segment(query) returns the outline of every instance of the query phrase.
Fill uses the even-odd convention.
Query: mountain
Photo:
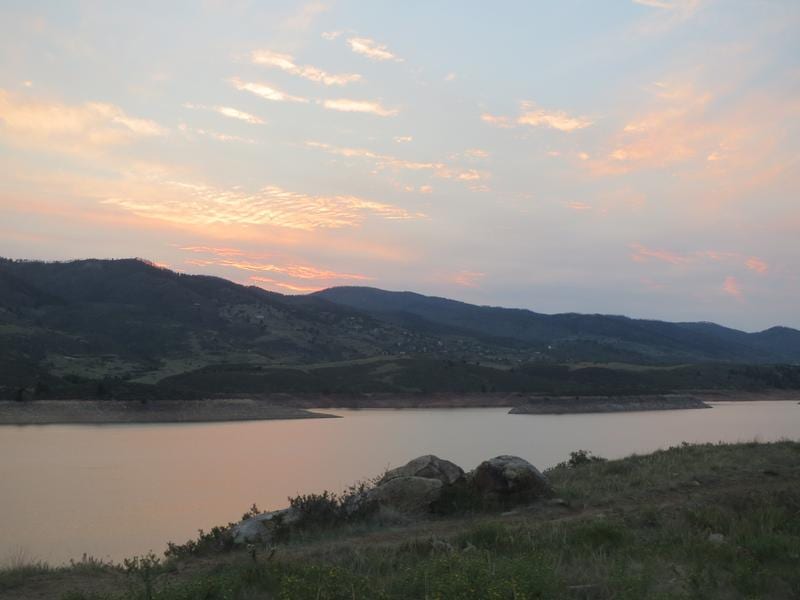
[[[416,322],[416,327],[444,327],[483,338],[504,339],[538,348],[549,348],[549,354],[558,359],[595,360],[602,354],[649,362],[741,361],[762,363],[800,361],[800,331],[784,327],[777,327],[758,333],[748,333],[710,323],[677,323],[604,315],[588,315],[571,313],[548,315],[527,310],[473,305],[443,298],[431,297],[409,292],[392,292],[366,287],[335,287],[318,292],[314,295],[340,305],[356,309],[382,319],[400,323]]]
[[[0,259],[0,397],[82,397],[86,395],[124,397],[195,397],[209,394],[294,392],[501,391],[535,390],[590,392],[599,388],[640,390],[693,386],[793,385],[795,371],[745,365],[800,362],[800,332],[779,326],[759,333],[747,333],[708,323],[670,323],[601,315],[545,315],[526,310],[478,306],[412,293],[353,287],[334,288],[303,296],[287,296],[213,277],[180,274],[138,259],[44,262]],[[611,363],[637,364],[636,368]]]

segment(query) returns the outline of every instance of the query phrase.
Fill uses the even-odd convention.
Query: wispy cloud
[[[302,294],[317,292],[328,286],[325,285],[318,285],[314,286],[306,285],[301,285],[275,280],[276,279],[260,276],[252,276],[248,279],[258,284],[268,284],[268,286],[260,286],[270,289],[276,286],[282,289]]]
[[[190,109],[211,110],[229,118],[235,119],[258,125],[265,124],[265,121],[256,116],[232,107],[224,106],[209,106],[190,103],[185,103],[183,106]]]
[[[341,36],[343,32],[341,31],[329,31],[321,33],[321,37],[323,38],[330,41],[334,40]]]
[[[328,5],[322,2],[318,2],[314,1],[305,3],[294,12],[285,18],[282,23],[282,29],[288,29],[298,31],[305,31],[309,29],[320,14],[324,13],[329,9]]]
[[[674,265],[681,265],[691,262],[691,258],[687,256],[664,250],[654,249],[646,247],[639,243],[630,244],[634,252],[630,257],[636,262],[644,262],[650,259],[654,259]]]
[[[656,34],[663,33],[694,17],[702,5],[702,0],[631,0],[636,4],[656,9],[656,14],[650,15],[636,25],[636,30],[641,34]]]
[[[290,191],[271,185],[250,193],[238,188],[222,189],[204,184],[169,180],[160,182],[134,195],[122,193],[102,200],[103,204],[115,206],[140,216],[172,223],[192,225],[242,225],[251,226],[266,225],[310,231],[326,228],[331,229],[360,226],[370,214],[384,219],[401,220],[423,218],[423,214],[411,212],[396,206],[348,195],[316,196]]]
[[[297,65],[291,55],[279,53],[268,50],[256,50],[251,53],[251,59],[254,64],[280,69],[293,75],[330,86],[335,85],[341,86],[361,80],[361,75],[349,73],[339,74],[332,74],[313,66],[307,65]]]
[[[395,116],[399,113],[399,109],[394,109],[386,108],[378,102],[348,99],[329,99],[322,101],[322,105],[327,109],[345,112],[368,113],[384,117]]]
[[[92,102],[76,105],[37,100],[29,97],[21,97],[0,89],[0,135],[11,138],[26,145],[43,143],[49,148],[68,151],[87,151],[91,148],[128,143],[141,138],[164,136],[168,131],[155,121],[130,116],[120,107],[108,103]]]
[[[279,102],[292,102],[307,103],[308,99],[301,97],[288,94],[274,87],[262,83],[254,82],[247,82],[243,81],[237,77],[229,80],[232,86],[238,90],[242,91],[246,91],[267,100]]]
[[[371,277],[361,274],[336,271],[273,256],[269,257],[249,252],[237,248],[195,245],[178,247],[181,250],[204,257],[184,260],[186,264],[203,267],[217,266],[246,272],[260,274],[250,276],[248,280],[258,283],[265,283],[295,292],[310,292],[329,286],[331,282],[368,281]],[[312,281],[319,281],[319,285],[308,285]],[[270,277],[260,275],[269,272]],[[276,276],[283,279],[275,279]],[[298,281],[293,282],[285,279]]]
[[[623,129],[614,139],[612,148],[606,156],[586,161],[590,170],[600,175],[624,173],[640,168],[657,168],[686,160],[702,152],[702,147],[708,145],[711,138],[721,134],[718,126],[710,124],[705,117],[707,108],[712,98],[711,93],[699,91],[689,83],[671,84],[657,82],[653,87],[656,105],[625,125]]]
[[[464,154],[467,157],[473,159],[480,160],[488,158],[491,154],[487,151],[482,149],[476,148],[472,148],[465,151]]]
[[[451,282],[459,286],[473,288],[478,287],[480,281],[485,277],[485,273],[474,271],[464,270],[453,274],[447,279]]]
[[[745,262],[745,266],[750,270],[762,274],[769,272],[769,265],[764,261],[758,258],[754,257],[750,257]]]
[[[510,128],[514,126],[512,121],[509,117],[503,116],[493,115],[489,113],[481,113],[481,120],[492,125],[503,128]]]
[[[348,38],[347,41],[352,51],[365,56],[373,60],[380,61],[394,61],[399,62],[403,60],[388,50],[387,46],[368,38],[358,37]]]
[[[736,277],[732,276],[726,277],[722,288],[725,293],[739,299],[743,298],[743,293],[740,285]]]
[[[188,139],[192,139],[194,135],[208,138],[223,142],[235,142],[251,144],[257,143],[256,140],[235,135],[228,134],[197,128],[191,127],[184,123],[178,125],[178,130],[184,134]]]
[[[484,113],[480,116],[483,121],[492,125],[503,128],[509,128],[520,125],[549,128],[567,132],[583,129],[592,125],[593,121],[587,117],[573,116],[562,110],[546,110],[529,101],[522,101],[520,105],[520,114],[515,118]]]
[[[305,144],[311,148],[319,149],[328,153],[349,158],[360,158],[372,160],[377,168],[416,171],[430,171],[434,176],[444,179],[451,179],[463,182],[473,182],[488,178],[487,173],[473,169],[465,169],[439,161],[419,161],[404,159],[394,156],[377,153],[367,149],[357,148],[340,147],[320,142],[310,141]]]
[[[537,107],[537,105],[531,102],[522,102],[522,113],[517,119],[517,123],[523,125],[528,125],[536,127],[546,127],[562,131],[569,132],[591,126],[594,122],[588,118],[571,116],[563,111],[550,111]]]

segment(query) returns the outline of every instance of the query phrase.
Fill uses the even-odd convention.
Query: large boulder
[[[367,493],[368,501],[378,505],[391,507],[401,512],[414,513],[430,511],[431,507],[441,496],[444,485],[440,479],[411,476],[399,476],[383,482]]]
[[[388,471],[381,480],[381,484],[400,477],[419,477],[429,479],[436,479],[440,481],[445,485],[451,485],[460,481],[464,478],[464,471],[457,465],[449,461],[441,459],[433,455],[425,455],[416,458],[404,465]]]
[[[530,501],[552,495],[552,489],[546,477],[528,461],[516,456],[502,455],[483,462],[470,474],[470,482],[480,495],[487,500],[499,501],[505,503],[514,503]]]

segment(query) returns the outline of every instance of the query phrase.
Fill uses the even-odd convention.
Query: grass
[[[800,598],[800,442],[757,444],[683,446],[615,461],[568,461],[547,473],[557,492],[569,505],[538,504],[505,513],[463,515],[406,524],[347,525],[338,530],[305,530],[300,538],[278,547],[274,554],[259,550],[253,560],[246,552],[164,561],[153,567],[147,592],[140,573],[115,574],[128,583],[107,589],[59,590],[69,600],[194,600],[243,600],[269,598],[282,600],[395,599],[453,600],[482,599],[589,599]],[[25,598],[23,586],[17,586],[15,598]],[[38,576],[45,580],[56,573],[43,571]]]

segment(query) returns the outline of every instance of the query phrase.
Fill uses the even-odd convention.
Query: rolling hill
[[[779,326],[759,333],[747,333],[708,323],[671,323],[614,316],[569,314],[546,315],[526,310],[479,306],[412,293],[343,286],[304,296],[287,296],[213,277],[179,274],[138,259],[43,262],[0,259],[0,397],[162,396],[195,397],[210,394],[292,392],[549,391],[591,391],[595,385],[640,390],[657,381],[660,389],[709,383],[713,387],[793,383],[795,371],[778,371],[766,365],[800,362],[800,332]]]

